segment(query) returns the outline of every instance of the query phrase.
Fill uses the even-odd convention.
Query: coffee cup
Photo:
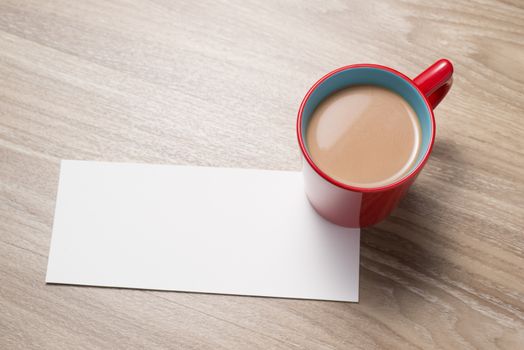
[[[303,99],[299,109],[297,121],[297,136],[303,159],[303,173],[305,190],[308,200],[316,211],[326,219],[338,225],[356,228],[371,226],[386,218],[396,207],[425,165],[431,153],[435,138],[435,120],[433,110],[441,101],[450,89],[452,82],[453,67],[450,61],[442,58],[413,79],[389,67],[373,64],[358,64],[345,66],[328,73],[314,84]],[[413,163],[403,175],[393,181],[374,187],[362,187],[336,178],[320,166],[313,158],[307,144],[306,138],[307,128],[317,108],[321,103],[334,94],[344,89],[359,86],[374,86],[389,90],[400,96],[409,104],[416,115],[420,129],[420,149]],[[387,113],[382,118],[388,118]]]

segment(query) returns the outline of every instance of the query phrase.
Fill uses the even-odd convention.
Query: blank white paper
[[[297,172],[181,166],[117,163],[62,160],[46,282],[51,283],[259,296],[345,301],[358,301],[360,231],[334,225],[324,220],[311,208],[304,193],[301,173]]]

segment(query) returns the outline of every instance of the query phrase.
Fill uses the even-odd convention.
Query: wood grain
[[[0,349],[127,349],[134,348],[227,349],[414,349],[418,348],[477,349],[521,349],[524,343],[524,232],[524,7],[522,1],[437,1],[391,0],[377,2],[307,1],[226,2],[136,1],[2,1],[0,8]],[[345,64],[363,62],[386,64],[413,76],[440,57],[452,59],[456,68],[454,88],[437,110],[437,140],[432,158],[399,209],[386,221],[362,233],[361,302],[356,304],[44,285],[44,281],[55,200],[60,158],[300,170],[301,165],[293,126],[299,102],[311,84],[328,71]]]

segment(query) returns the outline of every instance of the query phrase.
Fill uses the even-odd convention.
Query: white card
[[[99,286],[243,295],[345,301],[358,301],[360,231],[334,225],[321,218],[311,207],[304,194],[301,174],[297,172],[181,166],[116,163],[62,160],[46,282]]]

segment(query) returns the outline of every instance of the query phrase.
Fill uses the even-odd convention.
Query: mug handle
[[[413,80],[414,82],[425,96],[427,100],[433,109],[437,107],[437,106],[445,96],[451,87],[453,79],[453,65],[448,59],[440,59],[421,73]]]

